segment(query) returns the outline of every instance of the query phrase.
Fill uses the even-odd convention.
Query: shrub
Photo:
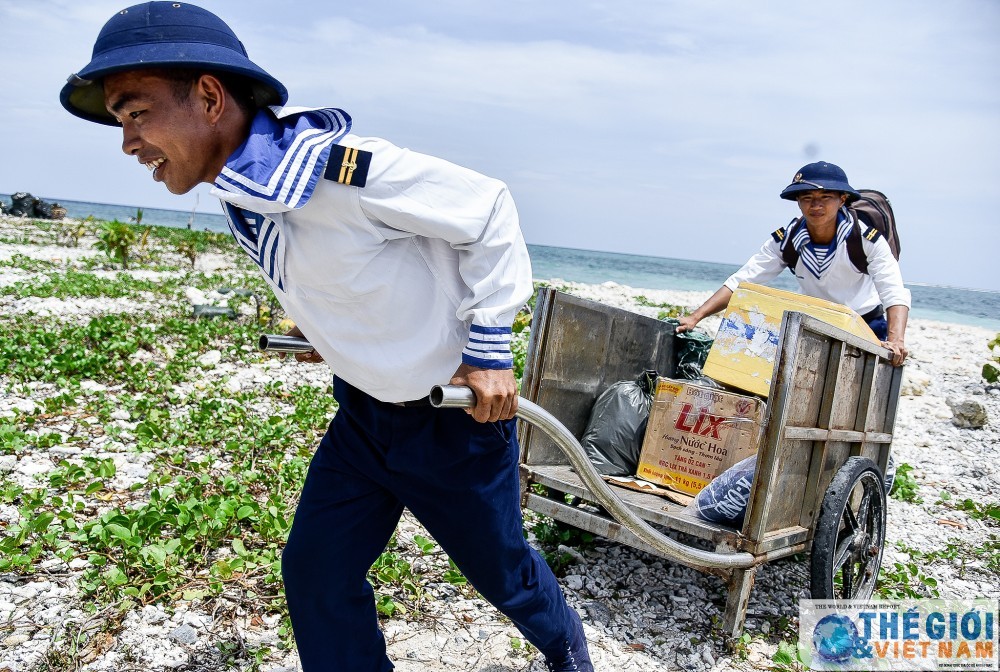
[[[131,247],[136,241],[136,234],[134,229],[126,223],[116,220],[104,223],[101,228],[95,247],[104,252],[111,259],[122,263],[123,268],[127,269],[128,259]]]
[[[997,384],[1000,380],[1000,332],[996,337],[988,343],[991,353],[991,360],[986,362],[983,367],[982,376],[989,384]]]

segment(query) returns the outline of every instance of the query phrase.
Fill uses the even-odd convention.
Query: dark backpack
[[[885,238],[894,257],[898,260],[900,255],[900,244],[891,203],[883,193],[875,190],[861,189],[859,198],[848,207],[855,217],[867,225],[868,229],[864,235],[871,242],[875,242],[880,236]],[[803,225],[804,218],[795,218],[787,227],[783,227],[771,235],[782,246],[781,251],[784,262],[793,273],[799,258],[799,253],[790,242],[799,226]],[[846,240],[848,255],[853,264],[860,273],[868,273],[868,261],[862,246],[862,233],[856,221]]]

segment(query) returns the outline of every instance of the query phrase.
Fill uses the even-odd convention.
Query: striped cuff
[[[470,327],[469,340],[462,354],[462,362],[471,366],[488,369],[509,369],[513,367],[513,358],[511,350],[511,339],[512,331],[510,327],[485,327],[474,324]]]

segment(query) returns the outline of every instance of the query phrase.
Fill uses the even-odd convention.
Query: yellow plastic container
[[[782,316],[785,311],[796,311],[808,314],[848,332],[877,344],[879,340],[861,317],[847,306],[800,294],[744,282],[738,287],[729,303],[723,320],[703,368],[704,374],[723,384],[766,397],[769,393]]]

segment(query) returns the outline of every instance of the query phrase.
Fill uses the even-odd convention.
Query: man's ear
[[[216,124],[221,119],[229,100],[228,92],[219,79],[210,74],[202,74],[195,84],[195,95],[200,109],[204,112],[209,123]]]

